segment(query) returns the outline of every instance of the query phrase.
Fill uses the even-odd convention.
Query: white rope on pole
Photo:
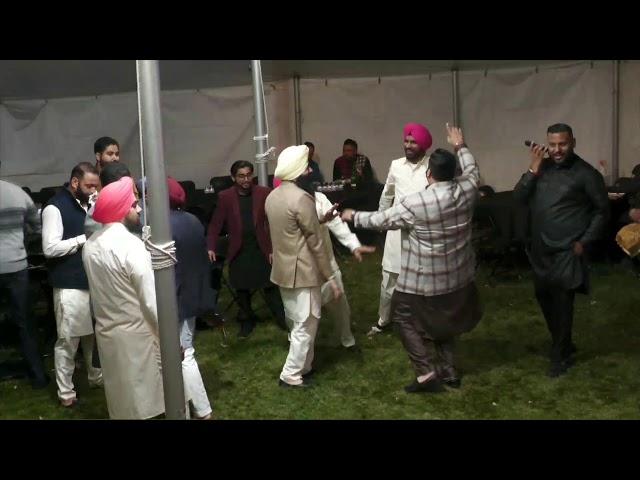
[[[275,147],[270,147],[267,151],[262,154],[256,154],[255,157],[256,158],[255,163],[268,163],[271,158],[267,158],[267,157],[271,157],[272,155],[275,151]]]
[[[143,208],[145,213],[143,231],[147,228],[146,209],[146,187],[144,165],[144,150],[143,146],[142,123],[142,111],[140,89],[140,72],[138,63],[136,60],[136,74],[137,90],[138,94],[137,97],[139,131],[140,153],[141,179]]]
[[[152,267],[154,270],[158,270],[171,267],[177,264],[175,242],[172,241],[162,245],[156,245],[149,240],[152,237],[151,228],[147,223],[146,185],[146,180],[144,168],[144,155],[142,129],[142,110],[140,90],[140,72],[138,63],[136,60],[136,76],[138,96],[139,139],[140,143],[140,155],[142,199],[144,214],[144,224],[142,230],[142,240],[151,255]]]

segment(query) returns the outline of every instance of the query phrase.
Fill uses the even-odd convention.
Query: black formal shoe
[[[313,368],[306,373],[302,375],[303,380],[311,380],[315,374],[316,372]]]
[[[354,345],[347,347],[343,347],[344,350],[350,353],[359,354],[357,353],[362,353],[362,352],[361,348],[357,345],[354,344]]]
[[[461,387],[461,378],[457,377],[446,377],[448,378],[443,378],[442,381],[446,386],[452,388],[457,389]]]
[[[405,392],[410,393],[437,393],[444,392],[445,390],[441,382],[434,376],[429,380],[425,382],[419,382],[416,380],[411,384],[404,387]]]
[[[552,362],[549,370],[547,374],[549,378],[556,378],[567,373],[568,369],[573,366],[574,362],[571,358],[570,358],[557,362]]]
[[[32,389],[36,390],[45,388],[49,385],[50,381],[50,377],[49,376],[45,374],[43,377],[34,379],[31,382]]]
[[[255,327],[255,323],[251,321],[243,321],[241,324],[241,328],[238,334],[239,338],[246,338],[251,334]]]
[[[217,313],[213,313],[212,315],[204,317],[204,323],[209,327],[214,328],[218,328],[222,327],[226,323],[226,319],[221,314]]]
[[[289,384],[285,382],[281,379],[279,379],[279,386],[285,388],[291,388],[295,389],[302,388],[309,388],[312,386],[308,383],[305,383],[304,381],[300,384],[295,385]]]

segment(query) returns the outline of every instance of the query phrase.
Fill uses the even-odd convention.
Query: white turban
[[[278,158],[276,168],[274,173],[274,177],[286,181],[294,180],[303,174],[308,167],[308,158],[309,148],[305,145],[289,146],[281,152]]]

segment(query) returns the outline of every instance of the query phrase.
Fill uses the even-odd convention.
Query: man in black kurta
[[[534,274],[535,294],[544,316],[552,338],[550,377],[556,377],[566,372],[573,363],[573,358],[576,348],[572,341],[573,308],[575,293],[588,293],[589,287],[588,271],[584,254],[585,248],[600,237],[606,225],[609,213],[608,199],[603,177],[597,170],[574,153],[575,141],[571,128],[564,124],[554,124],[547,129],[547,147],[531,145],[531,167],[522,177],[514,189],[514,196],[518,200],[529,205],[531,222],[531,241],[527,252]],[[543,158],[547,152],[549,158]]]

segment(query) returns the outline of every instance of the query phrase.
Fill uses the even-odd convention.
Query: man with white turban
[[[92,235],[85,244],[82,255],[83,263],[87,274],[96,323],[95,334],[100,355],[108,410],[111,419],[148,419],[164,413],[164,403],[154,276],[150,256],[142,241],[127,230],[126,225],[138,224],[140,210],[134,194],[133,181],[130,177],[123,177],[101,189],[93,215],[95,221],[104,224],[103,228]]]
[[[271,281],[279,286],[284,306],[286,322],[290,330],[290,349],[278,383],[284,387],[305,387],[309,385],[304,377],[311,372],[314,353],[314,344],[319,322],[322,302],[321,287],[326,281],[337,299],[342,293],[334,279],[334,274],[318,219],[313,195],[306,190],[308,182],[304,181],[310,172],[308,164],[308,146],[302,145],[285,148],[280,154],[274,176],[282,181],[282,185],[268,195],[265,208],[268,219],[273,249],[273,258]]]

